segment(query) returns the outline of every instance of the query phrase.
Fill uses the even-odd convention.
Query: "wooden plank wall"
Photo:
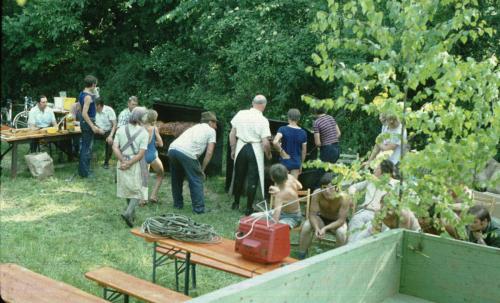
[[[405,231],[403,243],[403,259],[401,271],[400,292],[435,302],[480,302],[484,303],[493,302],[500,303],[500,249],[490,248],[469,243],[416,233]]]
[[[385,298],[395,295],[399,288],[401,261],[401,246],[403,234],[401,230],[385,232],[375,238],[351,245],[342,247],[284,267],[261,276],[250,279],[244,281],[194,299],[188,302],[215,302],[219,303],[228,302],[271,302],[275,303],[312,302],[318,303],[327,302],[380,302]]]

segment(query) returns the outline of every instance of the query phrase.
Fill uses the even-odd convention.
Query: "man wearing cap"
[[[138,98],[135,96],[131,96],[128,101],[127,108],[121,111],[118,117],[117,128],[121,127],[122,126],[128,125],[131,114],[134,108],[138,106]]]
[[[192,205],[192,209],[195,214],[201,214],[206,212],[204,198],[204,191],[203,184],[205,177],[205,170],[212,157],[215,147],[216,140],[217,118],[213,112],[203,112],[201,116],[201,123],[195,125],[186,130],[176,139],[170,144],[168,152],[174,208],[180,209],[183,208],[183,198],[182,193],[184,177],[188,179]],[[205,151],[205,156],[201,165],[198,159]]]
[[[234,202],[231,209],[238,209],[241,196],[243,192],[245,179],[247,179],[247,202],[246,215],[253,213],[253,205],[258,184],[260,186],[262,197],[264,197],[264,153],[268,159],[271,159],[271,152],[269,139],[271,135],[269,126],[269,122],[263,115],[267,102],[265,96],[261,95],[256,95],[252,102],[252,108],[240,111],[235,115],[231,121],[232,128],[230,134],[231,157],[234,161],[234,165],[233,176],[231,184],[231,191],[234,195]]]

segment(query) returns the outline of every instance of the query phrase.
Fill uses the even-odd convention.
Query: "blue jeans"
[[[184,177],[187,177],[191,196],[193,213],[203,213],[205,210],[203,184],[203,175],[199,161],[191,158],[181,152],[171,148],[168,152],[169,162],[169,166],[171,177],[171,184],[174,207],[179,208],[183,208],[183,198],[182,194]]]
[[[325,162],[336,163],[340,155],[340,148],[339,143],[333,143],[328,145],[322,146],[320,148],[320,157],[321,161]]]
[[[90,172],[90,167],[92,155],[92,151],[94,134],[92,130],[88,124],[83,119],[80,123],[81,133],[81,140],[80,155],[78,172],[80,176],[85,178],[89,176]]]

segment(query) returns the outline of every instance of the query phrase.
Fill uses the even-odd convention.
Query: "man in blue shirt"
[[[84,80],[85,88],[80,94],[78,100],[82,109],[81,114],[80,126],[81,130],[81,143],[79,167],[78,171],[80,176],[84,178],[89,177],[90,171],[90,163],[92,155],[92,149],[94,134],[104,134],[104,131],[100,129],[95,125],[96,109],[95,99],[97,82],[97,78],[91,75],[87,75]]]

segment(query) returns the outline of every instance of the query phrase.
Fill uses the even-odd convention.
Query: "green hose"
[[[221,238],[211,225],[198,223],[188,217],[181,215],[171,213],[166,215],[151,217],[146,219],[141,228],[142,232],[145,232],[170,238],[180,241],[202,243],[213,243],[220,242]]]

